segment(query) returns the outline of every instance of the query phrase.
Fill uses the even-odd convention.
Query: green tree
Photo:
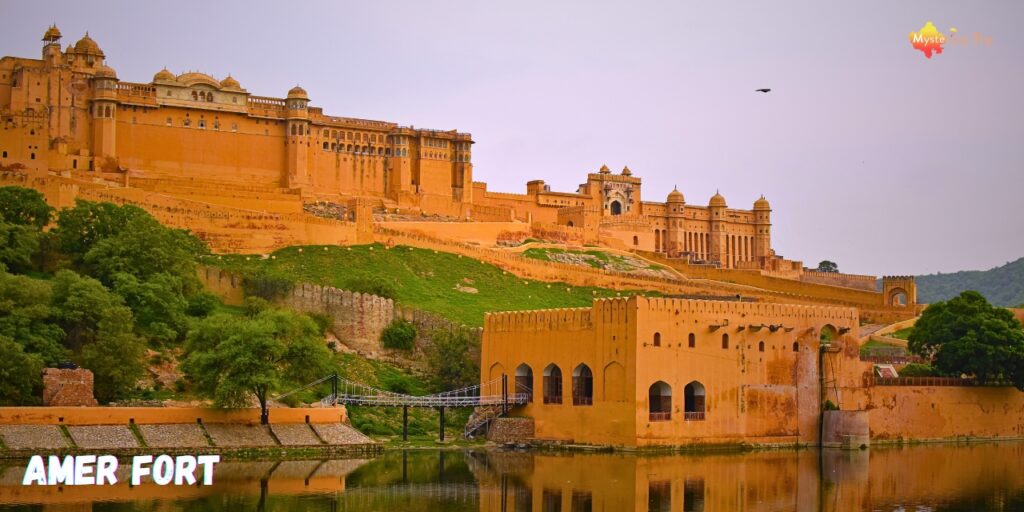
[[[169,342],[183,339],[188,327],[188,320],[185,312],[188,304],[183,294],[183,285],[181,279],[171,274],[159,273],[150,276],[148,280],[141,281],[131,274],[119,273],[113,276],[113,291],[122,297],[134,315],[137,333],[151,340],[162,342]]]
[[[52,294],[50,283],[24,276],[15,276],[4,271],[0,265],[0,335],[16,341],[26,353],[38,355],[44,363],[52,365],[65,358],[67,352],[61,344],[66,334],[57,324],[54,312],[50,305]]]
[[[73,350],[78,351],[85,345],[93,342],[99,337],[103,320],[110,318],[117,320],[117,324],[107,323],[102,326],[117,332],[131,332],[134,326],[134,322],[130,309],[125,306],[122,298],[104,287],[102,283],[92,278],[79,275],[69,270],[62,270],[57,273],[53,281],[53,305],[59,324],[66,334],[65,344]]]
[[[126,273],[144,281],[157,274],[169,274],[181,279],[183,294],[190,295],[198,290],[200,286],[195,270],[196,251],[202,250],[202,244],[185,231],[166,228],[153,218],[146,214],[129,219],[123,230],[96,242],[84,255],[83,260],[93,275],[108,285],[113,284],[115,274]]]
[[[391,349],[410,350],[414,349],[414,343],[417,333],[415,325],[403,319],[396,319],[382,331],[380,338],[383,347]]]
[[[9,186],[0,188],[0,222],[31,227],[38,231],[48,224],[52,214],[53,208],[46,204],[44,196],[36,190],[23,187]]]
[[[834,262],[827,260],[822,260],[819,264],[816,270],[820,272],[839,273],[838,265]]]
[[[5,336],[0,336],[0,354],[4,354],[0,359],[0,406],[28,405],[37,402],[36,391],[41,388],[41,373],[43,366],[43,361],[41,357],[35,354],[26,353],[20,344]]]
[[[1024,390],[1024,329],[1009,310],[992,307],[980,293],[967,291],[948,301],[941,301],[931,305],[922,313],[908,339],[908,346],[913,353],[932,358],[934,367],[943,374],[956,375],[965,374],[972,375],[983,382],[999,378],[1011,380],[1019,389]]]
[[[4,222],[0,222],[0,263],[15,272],[23,272],[33,268],[33,258],[39,253],[41,233],[33,227]]]
[[[97,400],[104,403],[126,397],[133,391],[136,382],[143,376],[145,369],[143,358],[146,344],[127,327],[131,325],[131,314],[127,308],[117,308],[100,321],[96,339],[82,348],[79,360],[81,366],[92,371],[94,375],[94,393]]]
[[[106,202],[100,203],[80,200],[76,200],[76,207],[63,209],[59,212],[56,227],[52,230],[58,250],[70,257],[76,263],[81,263],[89,250],[98,242],[121,232],[129,223],[131,219],[150,216],[144,209],[129,205],[121,206]]]
[[[246,405],[252,396],[258,400],[262,411],[261,422],[267,422],[267,402],[271,394],[311,381],[327,373],[332,354],[326,347],[318,332],[317,325],[307,316],[280,309],[265,309],[251,318],[216,314],[201,321],[188,335],[183,371],[196,383],[198,390],[213,397],[216,405],[226,407]]]
[[[478,348],[473,340],[462,330],[449,331],[445,330],[436,330],[432,336],[432,343],[427,350],[427,363],[432,383],[437,390],[451,390],[472,385],[479,382],[480,376],[478,364],[473,356],[474,349]]]

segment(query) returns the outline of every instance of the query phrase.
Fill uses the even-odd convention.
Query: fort
[[[913,277],[856,275],[816,271],[777,253],[772,244],[772,207],[764,196],[752,201],[749,209],[733,208],[718,192],[706,202],[688,202],[680,190],[644,196],[641,178],[627,167],[614,174],[606,165],[586,174],[575,192],[556,192],[540,178],[526,182],[525,193],[494,192],[473,176],[472,134],[326,114],[312,103],[310,93],[296,85],[282,97],[255,96],[234,78],[161,69],[147,82],[122,82],[99,45],[88,34],[65,48],[60,31],[53,25],[44,32],[40,58],[0,57],[0,184],[39,189],[53,207],[69,207],[79,199],[140,206],[167,225],[191,230],[216,252],[266,255],[289,246],[405,245],[448,252],[492,264],[520,278],[582,286],[654,291],[667,296],[602,299],[585,308],[489,313],[482,323],[481,382],[508,377],[531,402],[495,424],[495,433],[521,431],[539,439],[633,448],[736,443],[807,444],[865,438],[878,440],[1024,437],[1024,397],[1010,388],[950,386],[882,378],[857,352],[868,325],[910,321],[921,311]],[[376,296],[303,282],[281,302],[291,308],[330,316],[334,330],[361,353],[376,353],[380,333],[394,318],[408,319],[424,329],[463,327]],[[523,246],[592,249],[639,258],[661,269],[652,275],[528,258]],[[231,303],[241,299],[238,277],[204,266],[199,273],[205,285]],[[971,422],[958,420],[965,403],[971,403]],[[52,418],[44,415],[29,422],[53,426]],[[826,399],[840,410],[824,411]],[[64,404],[59,393],[46,401]],[[25,423],[8,415],[6,423]]]

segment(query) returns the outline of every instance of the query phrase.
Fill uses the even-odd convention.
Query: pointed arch
[[[649,419],[651,422],[660,421],[671,421],[672,399],[672,393],[671,386],[662,381],[657,381],[650,386],[648,395],[649,401]]]
[[[562,395],[562,373],[559,367],[552,362],[544,369],[543,376],[543,402],[546,404],[560,404],[563,402]]]
[[[573,371],[573,390],[573,405],[582,406],[593,404],[593,375],[589,366],[581,362]]]
[[[533,372],[531,367],[527,363],[522,363],[515,369],[515,388],[514,393],[527,393],[527,401],[531,403],[533,402]]]
[[[603,382],[603,400],[611,402],[622,402],[626,401],[626,396],[625,369],[623,365],[615,361],[606,365],[603,371],[604,375]]]
[[[684,419],[688,421],[700,421],[705,419],[705,399],[706,391],[704,386],[698,381],[692,381],[684,387]]]

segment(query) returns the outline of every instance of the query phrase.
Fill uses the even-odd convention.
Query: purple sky
[[[821,259],[834,259],[846,273],[890,274],[985,269],[1024,255],[1024,1],[1003,1],[755,2],[731,8],[720,2],[456,2],[101,2],[4,2],[1,7],[0,55],[38,56],[44,28],[56,21],[68,44],[89,30],[122,80],[148,82],[163,65],[177,73],[196,69],[221,78],[230,73],[254,94],[281,96],[297,82],[329,114],[387,120],[422,127],[465,130],[474,134],[475,179],[498,191],[523,192],[528,179],[545,179],[556,190],[571,191],[604,162],[616,172],[626,165],[644,180],[644,199],[660,201],[677,184],[689,203],[705,204],[718,188],[732,207],[748,208],[762,192],[773,204],[774,246],[779,253],[813,266]],[[990,46],[951,47],[929,60],[911,47],[906,36],[930,20],[944,33],[954,26],[964,38],[977,33],[993,38]],[[763,86],[774,89],[766,95],[752,91]]]

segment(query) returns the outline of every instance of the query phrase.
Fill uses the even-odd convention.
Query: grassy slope
[[[589,306],[595,297],[627,296],[631,292],[524,280],[489,264],[454,254],[401,246],[389,250],[378,244],[345,248],[333,246],[290,247],[274,252],[272,259],[263,260],[254,256],[223,256],[210,259],[209,263],[241,272],[263,268],[270,272],[301,282],[310,282],[342,288],[355,280],[377,280],[388,283],[396,292],[395,298],[399,303],[439,314],[469,326],[482,326],[484,313],[490,311],[524,310]],[[466,293],[456,289],[456,284],[477,289],[478,293]]]
[[[915,277],[918,287],[918,302],[930,303],[951,298],[966,290],[976,290],[986,297],[991,303],[998,306],[1011,307],[1024,303],[1024,257],[1005,265],[985,271],[965,271],[949,274],[932,274]]]

